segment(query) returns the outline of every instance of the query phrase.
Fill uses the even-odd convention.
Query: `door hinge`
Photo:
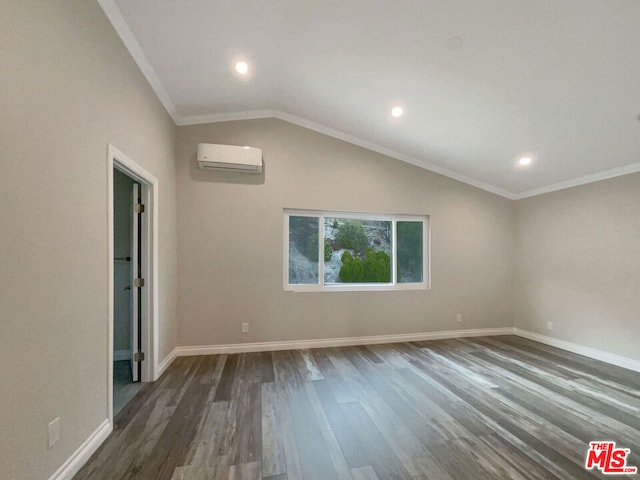
[[[134,212],[137,213],[144,213],[145,211],[145,205],[143,204],[137,203],[139,204],[135,204],[134,208]]]
[[[133,358],[135,362],[140,362],[145,360],[145,356],[144,352],[135,352]]]
[[[139,288],[144,287],[144,279],[142,278],[136,278],[133,283],[135,288]]]

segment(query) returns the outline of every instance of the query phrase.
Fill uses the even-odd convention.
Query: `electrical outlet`
[[[554,330],[553,329],[553,322],[547,322],[547,329],[550,331]]]
[[[456,318],[457,322],[462,322],[462,315],[461,313],[457,313],[457,314]]]
[[[242,323],[242,333],[248,333],[249,331],[249,323]]]
[[[58,442],[60,438],[61,426],[61,422],[60,417],[57,417],[48,424],[48,447],[50,448]]]

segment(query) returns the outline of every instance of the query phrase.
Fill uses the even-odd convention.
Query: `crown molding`
[[[98,0],[98,2],[160,101],[177,126],[182,126],[243,120],[274,118],[282,120],[370,150],[425,169],[511,200],[518,200],[553,192],[633,173],[640,172],[640,162],[621,167],[611,169],[519,193],[515,193],[475,179],[448,169],[335,129],[283,111],[269,109],[206,115],[183,116],[179,115],[176,108],[165,89],[159,77],[147,59],[115,1],[116,0]]]
[[[186,126],[213,123],[221,123],[231,121],[253,120],[258,119],[277,118],[277,110],[265,109],[258,110],[253,110],[237,112],[232,112],[217,114],[193,115],[194,116],[178,117],[176,120],[176,125],[181,126]]]
[[[640,172],[640,163],[633,163],[625,166],[601,171],[596,173],[583,176],[573,179],[556,183],[551,185],[523,192],[514,196],[514,200],[519,200],[553,192],[567,189],[596,182],[630,174]]]
[[[500,196],[513,200],[517,195],[508,191],[422,160],[402,153],[318,123],[280,110],[254,110],[250,111],[196,116],[179,117],[176,121],[177,125],[182,126],[243,120],[274,118],[288,122],[361,147],[381,154],[425,169]]]
[[[509,199],[515,199],[515,194],[497,187],[401,153],[306,119],[278,110],[256,110],[207,115],[181,116],[177,112],[159,77],[147,59],[115,1],[116,0],[98,0],[98,2],[160,101],[174,121],[176,125],[181,126],[244,120],[275,118],[289,122],[376,152],[434,172]]]
[[[108,18],[124,44],[147,80],[158,98],[168,113],[176,124],[178,118],[175,106],[171,100],[157,74],[144,54],[141,48],[119,8],[114,0],[96,0]]]
[[[248,111],[195,116],[179,117],[176,122],[178,126],[182,126],[233,121],[273,118],[279,119],[326,135],[428,170],[511,200],[520,200],[544,194],[567,189],[633,173],[640,172],[640,163],[635,163],[575,178],[539,188],[516,193],[485,183],[464,175],[388,148],[304,118],[279,110],[252,110]]]

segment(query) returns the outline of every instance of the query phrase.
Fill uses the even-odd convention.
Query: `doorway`
[[[107,416],[113,424],[113,417],[141,390],[143,382],[155,381],[157,369],[157,315],[158,307],[157,284],[157,263],[158,259],[157,244],[157,212],[158,180],[112,145],[108,146],[108,272],[109,298],[107,368],[108,373]]]
[[[141,214],[141,184],[126,174],[114,168],[113,175],[113,203],[114,287],[114,302],[113,306],[114,318],[113,389],[113,410],[115,416],[141,388],[141,363],[140,359],[141,345],[141,313],[140,308],[142,289],[136,286],[136,279],[141,278]]]

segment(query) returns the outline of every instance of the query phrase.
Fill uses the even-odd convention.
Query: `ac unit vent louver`
[[[215,170],[261,174],[263,169],[262,154],[262,149],[245,146],[236,146],[200,143],[197,147],[197,159],[199,168],[203,170]]]

